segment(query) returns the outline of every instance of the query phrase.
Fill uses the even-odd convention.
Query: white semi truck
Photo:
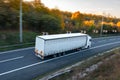
[[[91,37],[89,35],[80,33],[70,33],[68,34],[64,34],[48,35],[38,36],[36,37],[35,48],[35,55],[41,58],[42,59],[44,59],[44,57],[52,55],[56,55],[60,53],[65,52],[70,50],[79,49],[79,48],[81,49],[85,48],[83,49],[91,47]]]

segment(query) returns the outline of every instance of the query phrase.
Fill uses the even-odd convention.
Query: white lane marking
[[[25,56],[21,56],[19,57],[13,58],[0,61],[0,63],[2,63],[14,60],[19,59],[24,57]]]
[[[34,49],[34,47],[28,47],[30,48],[26,48],[14,50],[9,51],[1,52],[0,53],[1,54],[12,52],[22,51],[25,50]]]
[[[117,39],[107,39],[98,41],[99,42],[103,42],[115,40]]]
[[[0,76],[4,75],[18,71],[23,69],[31,67],[37,65],[48,62],[49,61],[56,60],[54,59],[59,59],[59,58],[71,55],[78,53],[79,52],[74,52],[76,53],[73,53],[63,56],[55,58],[48,60],[40,62],[35,63],[30,65],[19,68],[12,70],[6,72],[0,73]],[[120,41],[118,42],[116,42],[102,45],[90,48],[89,50],[101,47],[110,45],[120,43]],[[82,50],[81,52],[88,51],[86,50]]]
[[[106,46],[114,44],[120,43],[120,41],[117,42],[111,43],[110,43],[98,46],[90,48],[91,49],[97,48],[100,47]]]
[[[104,42],[108,40],[100,40],[102,41],[97,41],[100,42]]]

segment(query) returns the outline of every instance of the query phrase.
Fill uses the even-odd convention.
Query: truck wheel
[[[89,49],[91,47],[89,46],[86,48]]]

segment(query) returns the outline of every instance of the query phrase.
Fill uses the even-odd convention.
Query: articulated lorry
[[[91,47],[91,37],[89,35],[80,33],[68,33],[66,34],[62,34],[48,35],[38,36],[36,37],[35,48],[35,55],[41,58],[41,59],[45,59],[43,58],[51,55],[57,55],[57,54],[65,52],[70,50],[79,49],[85,49]]]

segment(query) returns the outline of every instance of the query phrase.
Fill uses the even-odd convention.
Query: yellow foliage
[[[117,25],[120,29],[120,20],[118,23],[117,21]]]
[[[85,24],[83,25],[90,26],[94,25],[94,20],[89,20],[91,21],[86,21],[82,22]]]
[[[109,25],[114,26],[116,25],[112,22],[101,22],[101,24]]]
[[[74,13],[73,13],[71,17],[71,19],[79,19],[80,17],[80,12],[78,11]]]
[[[108,23],[103,21],[102,23],[101,21],[101,24],[105,24],[108,25]]]
[[[114,26],[115,24],[113,22],[109,22],[109,25]]]

